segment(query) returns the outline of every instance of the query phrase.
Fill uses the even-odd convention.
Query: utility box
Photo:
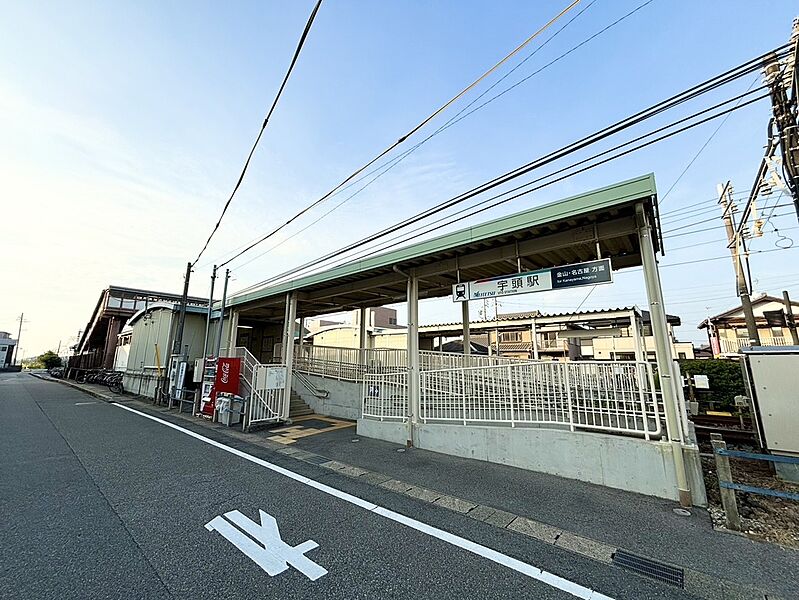
[[[742,368],[744,377],[752,403],[754,425],[762,448],[775,454],[799,456],[799,385],[797,385],[799,369],[799,346],[770,346],[742,348]],[[783,473],[784,469],[796,470],[795,465],[775,463],[779,476],[792,481],[797,477],[797,473]]]

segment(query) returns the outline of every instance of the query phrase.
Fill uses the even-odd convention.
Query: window
[[[686,353],[684,352],[679,352],[678,354],[678,358],[681,359],[686,359]]]
[[[521,342],[521,332],[502,332],[500,335],[500,340],[504,342]]]
[[[0,351],[7,351],[7,346],[0,346]]]
[[[748,332],[746,329],[741,329],[739,328],[735,330],[736,336],[736,337],[740,339],[744,339],[748,340],[749,339]]]
[[[388,322],[391,325],[396,325],[397,323],[397,318],[395,317],[389,317]]]

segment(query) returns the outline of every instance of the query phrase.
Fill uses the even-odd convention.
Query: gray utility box
[[[745,348],[741,350],[743,357],[742,366],[744,377],[752,403],[752,408],[755,428],[762,448],[779,455],[799,456],[799,346],[771,346]],[[799,475],[795,465],[780,463],[774,463],[779,475],[788,480],[795,480]]]
[[[241,416],[244,399],[238,396],[225,394],[220,394],[217,396],[216,407],[219,422],[227,426],[235,425],[241,423]]]

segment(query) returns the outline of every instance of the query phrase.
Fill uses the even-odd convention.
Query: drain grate
[[[647,558],[636,555],[621,549],[617,549],[612,558],[613,563],[617,565],[662,582],[684,589],[685,578],[684,577],[684,569],[675,567]]]

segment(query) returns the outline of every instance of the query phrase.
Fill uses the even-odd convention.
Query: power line
[[[270,238],[301,216],[329,198],[335,192],[381,159],[425,126],[494,72],[502,65],[519,52],[549,27],[580,2],[580,0],[573,0],[569,5],[530,36],[512,51],[470,84],[441,106],[380,153],[355,171],[331,190],[292,216],[285,222],[220,265],[225,266],[255,246]]]
[[[694,231],[684,232],[671,235],[664,235],[664,239],[702,233],[719,229],[724,229],[725,226],[722,224],[712,227],[708,227]],[[782,213],[777,215],[773,215],[773,218],[789,215],[793,213]],[[794,229],[793,227],[788,229]]]
[[[565,52],[556,58],[467,113],[466,111],[535,55],[597,1],[593,0],[575,15],[521,61],[432,133],[405,151],[356,178],[329,195],[328,199],[332,198],[377,173],[372,179],[309,224],[282,241],[272,246],[264,252],[239,265],[240,268],[258,259],[319,222],[370,186],[376,181],[429,141],[452,126],[478,111],[503,95],[562,59],[589,41],[616,25],[654,0],[649,0],[574,47]],[[225,254],[233,255],[261,238],[256,238]]]
[[[210,234],[204,245],[193,262],[192,267],[197,263],[204,252],[207,248],[211,240],[218,229],[225,214],[232,200],[239,188],[243,180],[256,148],[266,128],[298,59],[300,53],[323,0],[318,0],[311,13],[307,21],[287,71],[271,106],[264,120],[254,143],[247,157],[240,175],[236,183],[232,192],[224,205],[221,213]]]
[[[486,199],[427,224],[371,247],[361,252],[371,254],[378,250],[381,251],[447,226],[499,205],[548,186],[572,176],[598,166],[699,125],[709,120],[725,115],[724,111],[665,135],[637,146],[593,164],[533,188],[493,203],[489,206],[478,209],[462,217],[456,217],[467,211],[522,189],[536,183],[607,154],[636,141],[640,140],[704,113],[716,107],[711,107],[669,125],[657,129],[615,147],[516,187]],[[374,235],[306,264],[249,287],[239,293],[267,283],[271,283],[312,267],[348,252],[367,243],[422,219],[429,213],[434,214],[442,209],[425,212]],[[443,204],[454,205],[477,194],[472,194]],[[762,96],[743,105],[736,106],[728,110],[737,110],[752,102],[762,99]],[[417,235],[410,235],[426,227],[430,229]],[[734,98],[716,106],[720,106],[732,102]],[[401,240],[390,245],[389,242],[397,239]],[[349,257],[341,260],[351,260],[356,257]],[[440,225],[446,218],[451,220]]]
[[[719,124],[682,171],[666,192],[662,198],[659,198],[659,206],[661,206],[686,173],[707,147],[727,121],[730,115],[728,114]],[[759,75],[756,75],[754,79],[747,89],[748,92],[759,79]]]
[[[487,100],[472,110],[465,112],[495,87],[531,58],[591,6],[593,1],[585,7],[517,65],[468,104],[434,132],[401,154],[380,165],[373,170],[356,179],[330,196],[330,198],[349,188],[375,173],[379,173],[353,193],[301,229],[247,261],[239,265],[240,268],[267,254],[308,229],[325,218],[364,190],[427,142],[447,129],[471,115],[551,66],[631,16],[655,0],[648,0],[643,3],[533,72]],[[246,244],[237,249],[236,251],[246,248]],[[235,260],[236,255],[229,260]]]
[[[437,205],[399,223],[314,261],[305,264],[248,287],[247,290],[278,280],[319,264],[425,218],[526,173],[556,160],[649,118],[719,87],[760,68],[762,61],[765,57],[784,50],[787,45],[755,58],[690,88],[567,146],[524,165],[475,188]],[[740,103],[734,107],[635,148],[619,154],[598,164],[612,160],[636,150],[743,107],[763,97],[759,97],[744,104]],[[750,91],[679,121],[679,123],[759,91]],[[672,124],[635,139],[640,139],[674,125]],[[507,194],[531,184],[528,183],[503,193]],[[502,201],[511,200],[523,194]]]
[[[780,52],[784,52],[789,46],[789,44],[784,44],[784,45],[777,48],[772,52],[768,53],[767,53],[740,65],[739,66],[724,73],[708,81],[719,80],[716,83],[707,89],[703,91],[699,92],[697,92],[693,95],[687,97],[677,102],[672,106],[676,106],[676,105],[689,100],[695,97],[704,93],[706,93],[711,90],[726,84],[739,78],[746,75],[751,72],[759,69],[762,61],[765,58],[771,56],[775,53]],[[226,264],[234,260],[239,256],[250,249],[256,245],[260,243],[269,237],[273,234],[282,229],[282,225],[279,229],[274,231],[270,234],[251,244],[245,249],[238,253],[227,261],[227,262],[223,264]],[[326,216],[332,212],[342,204],[348,200],[349,198],[343,202],[336,206],[309,225],[305,227],[288,238],[286,239],[290,239],[296,235],[303,232]],[[286,242],[288,240],[285,240],[273,246],[263,253],[255,258],[260,258],[258,257],[262,256],[275,248]],[[499,185],[512,178],[523,174],[528,171],[521,171],[523,172],[518,172],[514,175],[505,180],[498,183],[495,184]],[[485,186],[490,186],[480,191],[486,191],[487,189],[491,189],[491,187],[495,187],[495,185],[490,184],[494,184],[497,180],[496,179],[486,184],[482,184]],[[692,88],[683,93],[684,94],[688,94],[689,92],[693,92],[698,88],[699,88],[704,84],[699,84],[699,85]],[[746,90],[748,91],[744,93],[737,97],[737,99],[740,99],[739,102],[746,96],[750,93],[751,93],[750,90]],[[624,17],[625,18],[637,10],[641,8],[647,4],[648,3],[643,3],[645,4],[638,7],[638,8],[632,11],[626,15],[620,19],[621,21]],[[642,112],[632,116],[633,117],[628,117],[628,119],[633,119],[638,117],[643,114],[646,111],[642,111]],[[673,100],[679,96],[679,95],[671,98],[665,101],[662,103],[666,103]],[[583,142],[589,138],[584,138],[584,139],[574,143],[575,144],[579,144]],[[583,144],[583,145],[576,148],[574,149],[576,150],[581,148],[589,144]],[[746,68],[746,72],[740,72],[736,73],[736,71],[739,71],[745,68]],[[753,91],[755,91],[755,92],[765,88],[760,87]],[[378,237],[380,237],[382,232],[374,235]],[[473,190],[469,191],[471,192],[466,192],[466,194],[470,194],[475,191]],[[645,117],[635,122],[640,122],[640,120],[643,120],[649,117]],[[395,165],[390,165],[387,170],[389,170]],[[434,207],[433,209],[429,209],[435,211],[439,207]],[[253,261],[251,260],[246,263],[243,264],[248,264]],[[509,175],[510,174],[505,174],[507,175],[500,177],[503,178]],[[362,190],[358,190],[354,195],[360,192]],[[598,133],[593,135],[597,135],[602,132],[596,132]],[[375,179],[376,179],[381,176],[379,174]],[[655,116],[653,115],[658,113],[656,113],[653,114],[649,116]],[[660,112],[663,110],[668,110],[663,108]],[[521,167],[518,169],[522,169],[525,167]],[[752,67],[752,63],[757,63],[753,65]],[[398,159],[401,160],[402,156]],[[706,85],[709,82],[705,82]],[[667,107],[671,109],[671,106]],[[413,150],[413,148],[409,151],[409,152]],[[372,182],[369,182],[368,186]],[[597,141],[599,140],[595,140],[593,141]],[[594,142],[590,142],[588,143],[592,143]],[[255,285],[259,285],[261,284],[257,284]],[[738,107],[737,105],[736,108]],[[479,106],[478,109],[480,108]],[[467,116],[469,115],[464,115]],[[601,139],[603,138],[598,138]],[[525,165],[528,166],[530,165]],[[477,189],[476,187],[475,190]]]

